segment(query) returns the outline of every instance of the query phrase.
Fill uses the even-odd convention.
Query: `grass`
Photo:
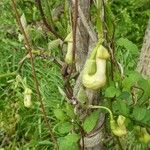
[[[47,128],[43,119],[43,115],[41,111],[39,102],[37,101],[37,97],[35,93],[34,86],[33,77],[32,77],[30,61],[26,60],[19,74],[20,74],[22,78],[26,78],[27,84],[33,91],[32,100],[33,104],[31,108],[25,108],[23,102],[23,89],[21,86],[14,88],[16,77],[14,76],[0,79],[0,148],[5,148],[5,150],[21,150],[34,149],[38,150],[45,149],[53,149],[53,144],[50,140]],[[16,26],[14,18],[11,11],[9,11],[11,7],[7,1],[2,1],[0,4],[0,8],[4,15],[0,17],[1,22],[0,31],[0,74],[9,73],[14,71],[17,69],[19,61],[26,55],[25,49],[22,43],[18,41],[18,29]],[[57,89],[57,85],[58,86],[62,87],[62,80],[60,74],[60,69],[51,61],[42,59],[38,57],[39,58],[35,58],[36,70],[39,82],[40,82],[40,91],[42,95],[48,118],[49,122],[53,125],[58,122],[53,114],[53,109],[59,104],[61,100],[61,96]]]
[[[26,81],[27,85],[31,88],[33,92],[32,99],[32,104],[31,108],[26,108],[23,103],[24,94],[23,96],[24,88],[20,85],[16,88],[14,88],[16,81],[16,76],[13,76],[5,78],[0,78],[0,149],[3,148],[6,150],[52,150],[54,149],[54,144],[50,139],[47,128],[44,121],[39,102],[38,102],[33,80],[30,62],[27,58],[19,74]],[[0,3],[0,11],[4,13],[0,17],[0,75],[5,73],[9,73],[14,71],[18,68],[18,64],[21,59],[26,55],[26,51],[22,42],[18,37],[20,33],[17,26],[13,15],[10,10],[12,9],[9,0],[2,0]],[[47,114],[48,119],[51,124],[53,129],[59,121],[55,117],[53,111],[58,107],[62,105],[64,99],[58,90],[58,85],[61,89],[63,86],[63,81],[60,72],[60,68],[50,60],[38,57],[34,58],[36,71],[38,79],[40,85],[40,89]],[[126,22],[118,20],[119,24],[117,28],[116,37],[119,38],[124,36],[128,38],[136,44],[140,48],[142,44],[142,40],[144,33],[144,29],[146,28],[147,14],[144,16],[144,20],[145,24],[139,18],[136,27],[136,34],[130,34],[134,27],[134,23],[137,18],[133,19],[136,13],[132,14],[134,16],[130,16],[134,5],[132,5],[126,10],[126,6],[119,7],[119,9],[113,10],[115,14],[119,14],[115,16],[121,19],[123,14],[125,18],[130,19]],[[47,44],[50,40],[48,34],[48,38],[43,34],[37,33],[35,25],[33,25],[32,32],[33,33],[31,41],[35,49],[41,47],[45,49],[47,48]],[[34,20],[33,24],[37,21],[39,21],[38,11],[33,7],[33,9],[30,13],[30,9],[26,9],[20,1],[20,7],[28,15],[27,19],[30,21]],[[121,59],[128,63],[133,57],[132,53],[128,56],[128,52],[124,49],[126,51],[122,51],[118,47],[119,54],[118,52],[118,57],[124,57]],[[53,52],[52,50],[52,55],[59,56],[59,50],[55,48]],[[37,20],[30,17],[33,10],[37,17],[38,15]],[[121,5],[118,1],[113,5],[114,9]],[[136,63],[133,60],[132,64],[135,68]],[[125,55],[130,59],[129,61],[125,59]],[[124,10],[124,14],[118,13]],[[130,30],[125,30],[128,26]],[[59,1],[56,0],[57,6]],[[57,138],[61,135],[57,134]],[[143,24],[145,25],[143,28]]]

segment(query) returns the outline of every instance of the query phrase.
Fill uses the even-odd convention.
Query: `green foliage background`
[[[27,81],[27,85],[33,90],[33,95],[32,100],[33,104],[31,108],[25,108],[23,104],[23,87],[14,88],[15,77],[4,78],[0,79],[0,148],[4,148],[6,150],[24,150],[31,149],[40,150],[53,149],[54,144],[49,139],[48,131],[45,125],[39,105],[36,97],[32,75],[30,62],[28,59],[21,70],[20,75]],[[123,0],[125,1],[117,0],[112,1],[112,11],[116,26],[115,27],[116,55],[117,59],[122,65],[127,76],[123,82],[125,86],[122,94],[118,93],[114,86],[108,88],[105,96],[110,98],[115,96],[110,94],[113,90],[119,100],[121,96],[128,97],[130,84],[135,76],[141,86],[150,86],[146,83],[142,85],[144,80],[142,78],[142,83],[137,74],[132,74],[131,70],[135,70],[143,40],[144,33],[146,28],[147,22],[150,16],[150,4],[149,0]],[[62,144],[64,141],[63,137],[73,128],[72,124],[68,121],[69,119],[64,118],[66,127],[66,132],[62,133],[61,129],[63,125],[59,119],[67,116],[65,109],[68,107],[58,89],[58,86],[61,90],[63,87],[63,83],[60,72],[60,68],[54,63],[52,59],[45,59],[40,57],[36,57],[35,60],[37,76],[40,83],[40,89],[44,102],[48,116],[53,128]],[[10,0],[0,0],[0,13],[1,11],[0,20],[0,74],[9,73],[15,71],[18,67],[19,61],[27,54],[23,43],[20,39],[21,34],[16,23]],[[55,38],[45,29],[41,23],[41,18],[33,0],[18,0],[18,9],[21,14],[25,14],[28,24],[30,27],[30,39],[34,49],[43,49],[48,51],[48,43]],[[55,27],[62,36],[65,37],[68,29],[67,30],[68,19],[61,15],[59,19],[55,23]],[[64,1],[58,0],[49,1],[51,10],[57,8]],[[118,107],[122,108],[121,113],[127,114],[128,108],[121,102],[113,106],[115,111]],[[52,55],[60,58],[59,49],[57,48],[51,51]],[[133,117],[137,118],[136,113],[143,110],[137,105],[137,109],[133,111]],[[72,134],[72,145],[79,139],[78,135]],[[49,16],[45,1],[42,0],[46,16]],[[109,142],[108,149],[113,149],[114,143]],[[59,118],[60,112],[56,111],[56,109],[61,109],[62,116]],[[116,80],[120,80],[117,73],[115,74]],[[95,13],[95,8],[92,7],[91,13]],[[143,120],[139,115],[138,120]],[[148,94],[142,99],[145,100]],[[89,131],[91,127],[86,127]],[[133,143],[132,138],[129,141]],[[71,138],[65,137],[66,140]],[[132,145],[131,149],[135,147]]]

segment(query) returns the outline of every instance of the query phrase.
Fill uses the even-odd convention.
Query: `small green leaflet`
[[[66,119],[66,116],[64,112],[62,111],[64,110],[59,109],[55,109],[54,112],[55,117],[60,120],[63,121]]]
[[[147,109],[145,108],[141,108],[137,106],[135,106],[133,110],[132,116],[136,119],[136,120],[141,121],[146,117],[147,113]]]
[[[91,131],[92,131],[96,124],[98,120],[99,116],[99,110],[92,112],[89,116],[88,115],[84,121],[83,126],[84,130],[88,133]]]
[[[66,111],[65,109],[67,116],[68,116],[72,119],[76,118],[75,117],[74,109],[72,105],[68,103],[64,104],[66,105]]]
[[[59,146],[59,150],[78,150],[79,148],[78,149],[78,144],[77,143],[80,138],[80,135],[79,135],[75,133],[71,133],[73,134],[69,134],[66,136],[58,139]]]
[[[148,80],[145,80],[144,78],[138,81],[138,86],[143,90],[139,90],[138,95],[139,98],[140,96],[139,103],[140,104],[144,102],[148,101],[148,100],[150,97],[150,82],[149,84]]]
[[[106,90],[105,92],[105,96],[111,98],[116,97],[114,96],[119,96],[120,94],[120,90],[113,86],[109,86]]]
[[[81,87],[78,93],[77,98],[80,103],[81,101],[81,104],[85,103],[87,100],[88,99],[85,91],[83,88],[84,87]]]
[[[126,116],[127,115],[129,114],[129,108],[127,104],[122,100],[118,100],[114,102],[113,105],[113,111]]]
[[[130,89],[133,85],[137,84],[137,83],[141,78],[141,76],[138,72],[134,71],[135,72],[130,72],[127,77],[126,76],[122,83],[123,89],[123,91],[128,91],[129,93],[131,89]]]
[[[69,133],[73,128],[73,125],[69,122],[62,122],[64,123],[60,123],[55,126],[56,129],[55,130],[60,133],[63,134]]]
[[[126,91],[124,91],[119,95],[118,99],[124,100],[128,100],[130,96],[130,93]]]
[[[68,142],[72,143],[76,142],[80,139],[80,135],[76,134],[77,133],[73,133],[71,134],[67,134],[69,135],[65,136],[65,138]]]

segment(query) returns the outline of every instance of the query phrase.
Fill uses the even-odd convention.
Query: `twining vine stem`
[[[78,13],[78,0],[74,0],[73,3],[74,1],[73,6],[73,24],[72,29],[73,27],[72,31],[73,29],[73,62],[75,62],[75,58],[76,48],[76,42],[77,44],[76,39],[76,32],[77,34],[76,30],[77,32],[77,27]]]
[[[43,102],[41,94],[39,89],[39,85],[38,80],[36,74],[34,63],[34,60],[32,54],[32,49],[28,39],[26,33],[20,20],[20,18],[19,14],[17,10],[16,1],[14,0],[10,0],[12,1],[12,5],[16,16],[16,20],[21,31],[24,37],[25,45],[25,47],[29,53],[30,57],[31,64],[32,68],[32,72],[35,83],[36,90],[38,97],[39,103],[40,101],[42,111],[44,118],[45,121],[49,131],[51,137],[53,142],[54,142],[58,150],[58,147],[57,140],[56,140],[53,132],[52,131],[51,126],[46,116],[47,116],[45,108]]]
[[[69,73],[66,79],[65,78],[65,83],[64,85],[66,93],[67,96],[68,94],[68,98],[71,99],[72,99],[73,95],[73,91],[69,81],[70,81],[71,75],[73,71],[74,67],[73,69],[75,62],[76,46],[77,41],[76,40],[77,27],[78,13],[78,0],[72,0],[72,5],[73,9],[72,14],[72,31],[73,41],[72,54],[73,62],[70,69]]]
[[[45,16],[44,12],[42,8],[41,0],[35,0],[39,8],[39,9],[43,22],[47,28],[52,34],[53,32],[53,35],[57,38],[61,39],[63,42],[63,37],[53,30],[52,26],[48,24],[48,23]]]
[[[105,22],[106,24],[106,16],[107,18],[106,14],[106,10],[105,6],[106,8],[105,4],[106,5],[104,0],[101,0],[102,6],[102,11],[103,17],[102,15],[103,27],[103,33],[104,37],[107,41],[105,42],[108,42],[108,34],[107,36],[108,32]],[[113,62],[114,56],[113,58],[114,54],[114,51],[111,49],[110,44],[109,42],[108,46],[109,45],[111,56],[111,77],[113,82],[114,80],[114,60]],[[116,140],[117,138],[117,143],[120,149],[121,150],[123,150],[123,147],[122,146],[119,138],[115,136]],[[110,105],[112,106],[112,102],[113,100],[112,98]]]

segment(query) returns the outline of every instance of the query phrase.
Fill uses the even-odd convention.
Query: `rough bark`
[[[79,73],[80,71],[80,74],[76,82],[74,89],[74,96],[77,100],[77,95],[81,86],[82,86],[81,78],[82,74],[82,70],[84,66],[86,60],[89,55],[94,47],[97,41],[96,35],[91,27],[90,20],[90,0],[79,0],[79,13],[77,29],[77,40],[76,59],[76,68]],[[101,142],[103,137],[102,130],[102,128],[101,127],[104,121],[104,117],[101,113],[100,115],[100,118],[97,125],[94,130],[84,137],[84,149],[89,150],[101,150],[103,149],[102,142]],[[97,91],[87,90],[86,88],[86,92],[88,97],[87,103],[90,104],[98,104],[99,102],[99,92]],[[84,120],[85,116],[90,113],[90,110],[87,110],[83,109],[81,105],[79,104],[75,107],[76,111],[82,120]],[[81,142],[80,141],[82,147],[83,144],[81,140]],[[90,27],[90,32],[89,30]]]
[[[150,76],[150,19],[149,19],[147,28],[145,34],[143,44],[141,51],[139,60],[138,64],[137,69],[144,77]]]
[[[74,89],[74,96],[76,99],[79,90],[82,85],[81,81],[82,71],[83,67],[88,56],[97,42],[97,39],[93,40],[95,38],[92,38],[91,33],[88,28],[90,25],[89,20],[90,22],[90,0],[79,0],[79,10],[80,8],[83,13],[84,16],[83,16],[79,14],[78,20],[77,33],[77,44],[76,61],[76,65],[77,71],[81,73],[80,74],[76,82]],[[150,75],[150,18],[149,21],[148,26],[146,31],[142,48],[139,61],[138,64],[137,69],[141,74],[145,76]],[[103,134],[101,126],[102,125],[104,120],[104,117],[101,113],[99,122],[93,131],[89,134],[85,136],[84,140],[84,149],[89,150],[99,150],[104,149],[102,142]],[[99,96],[97,91],[87,90],[86,91],[86,92],[88,96],[88,104],[95,104],[99,103]],[[85,110],[78,104],[76,107],[76,110],[83,120],[88,112]],[[82,146],[83,143],[81,142],[80,142]],[[86,18],[86,23],[84,22],[85,20]],[[88,26],[86,26],[87,24],[88,22]],[[93,31],[92,28],[91,31]]]

